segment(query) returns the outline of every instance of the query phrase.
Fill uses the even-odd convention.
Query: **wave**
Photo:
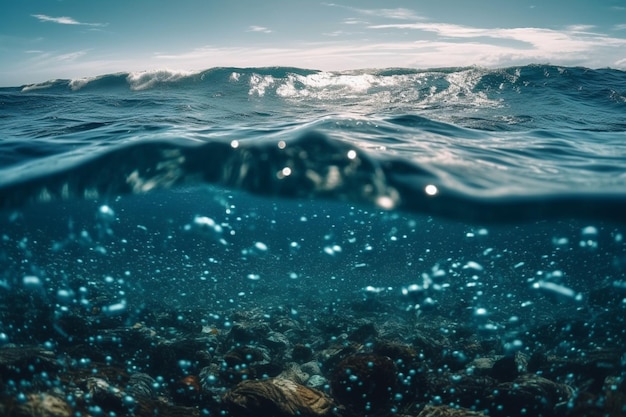
[[[233,100],[255,100],[265,103],[267,107],[277,104],[330,105],[329,111],[358,114],[369,114],[389,111],[395,113],[429,112],[427,116],[469,127],[490,130],[517,126],[524,128],[549,125],[557,128],[574,126],[582,130],[599,130],[622,131],[626,129],[622,115],[626,107],[626,72],[609,69],[568,68],[543,65],[526,66],[497,69],[478,68],[406,69],[398,68],[333,72],[283,67],[255,68],[214,68],[202,71],[183,71],[161,70],[112,74],[71,80],[56,80],[22,87],[23,94],[60,94],[79,95],[84,93],[126,95],[133,96],[138,92],[181,92],[197,98],[221,97]],[[499,119],[499,123],[484,123],[481,114],[471,114],[475,110],[494,109],[490,117]],[[584,108],[601,109],[591,112],[580,110]],[[510,109],[520,109],[512,114]]]
[[[560,67],[545,65],[527,65],[527,66],[492,69],[473,67],[423,69],[397,68],[339,71],[324,71],[287,67],[248,68],[220,67],[199,71],[163,69],[146,71],[125,72],[73,79],[59,79],[23,86],[20,91],[27,92],[44,90],[91,91],[114,88],[122,88],[133,91],[163,88],[188,87],[219,87],[235,83],[249,84],[249,93],[263,95],[268,87],[276,94],[284,96],[310,96],[330,88],[345,88],[355,92],[369,92],[373,89],[380,88],[411,86],[428,90],[443,89],[453,86],[460,88],[467,85],[480,91],[504,90],[510,88],[517,92],[537,88],[554,87],[567,91],[598,90],[592,87],[605,84],[601,91],[610,93],[615,102],[626,102],[624,87],[624,71],[611,69],[591,69],[579,67]]]
[[[374,206],[383,209],[403,210],[474,222],[514,222],[554,218],[587,218],[625,222],[626,195],[608,190],[581,191],[544,189],[533,192],[529,189],[522,193],[515,189],[486,189],[462,187],[448,180],[446,174],[431,167],[423,167],[399,158],[375,158],[351,144],[330,138],[317,132],[309,132],[296,140],[275,142],[212,142],[196,145],[167,142],[144,142],[121,146],[87,157],[74,156],[75,160],[62,164],[63,168],[45,169],[34,170],[32,166],[26,166],[0,179],[0,208],[7,210],[18,208],[29,203],[40,203],[54,200],[110,198],[123,194],[140,194],[159,189],[210,184],[237,189],[266,196],[306,199],[317,198]]]
[[[0,89],[0,101],[4,103],[0,164],[4,164],[0,177],[0,207],[15,208],[28,202],[140,192],[183,185],[215,184],[273,196],[325,198],[447,216],[459,219],[493,221],[562,216],[623,219],[624,142],[626,101],[626,72],[606,69],[567,68],[541,65],[497,69],[473,68],[411,69],[395,68],[333,72],[281,67],[257,68],[216,68],[196,72],[168,70],[111,74],[74,80],[54,80],[20,89]]]

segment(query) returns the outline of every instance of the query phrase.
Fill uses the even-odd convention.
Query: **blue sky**
[[[391,0],[351,0],[328,2],[297,0],[106,0],[4,0],[0,17],[0,86],[14,86],[60,78],[80,78],[115,72],[162,69],[179,70],[199,70],[219,66],[291,66],[327,70],[339,70],[363,68],[469,66],[502,67],[532,63],[626,69],[626,2],[622,0]]]

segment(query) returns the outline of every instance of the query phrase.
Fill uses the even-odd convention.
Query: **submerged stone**
[[[440,406],[426,405],[423,410],[419,413],[417,417],[486,417],[485,413],[470,410],[462,408],[455,408],[447,406]]]
[[[253,415],[262,416],[287,417],[293,416],[308,417],[320,417],[334,415],[335,406],[332,400],[323,393],[319,391],[283,378],[272,378],[265,380],[256,380],[244,381],[240,383],[224,395],[223,402],[230,414],[235,417],[245,417]]]
[[[379,412],[390,406],[397,383],[396,369],[393,362],[389,357],[370,354],[355,354],[347,357],[339,363],[333,372],[331,383],[332,394],[342,406],[344,406],[348,415],[361,416]]]

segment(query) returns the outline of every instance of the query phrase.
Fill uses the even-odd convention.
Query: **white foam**
[[[161,69],[157,70],[153,70],[128,73],[127,82],[129,83],[131,90],[138,91],[151,88],[155,85],[161,83],[175,82],[181,79],[195,75],[199,73],[198,71],[178,70]]]
[[[72,91],[78,91],[91,82],[101,78],[104,76],[97,76],[95,77],[85,77],[77,79],[74,79],[69,82],[69,87],[70,87]]]
[[[250,78],[249,84],[250,88],[248,94],[252,96],[256,94],[260,97],[265,96],[266,89],[274,85],[275,81],[274,77],[270,75],[261,76],[260,74],[253,73]]]
[[[37,90],[50,88],[51,87],[60,81],[61,80],[56,79],[52,80],[51,80],[40,83],[35,84],[27,85],[22,88],[21,92],[27,92]]]

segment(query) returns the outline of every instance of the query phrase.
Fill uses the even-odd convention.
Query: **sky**
[[[607,67],[626,70],[626,0],[340,0],[336,1],[294,0],[3,0],[0,15],[0,86],[17,86],[55,79],[73,79],[120,72],[148,71],[161,69],[192,71],[218,67],[245,67],[286,66],[325,70],[401,67],[414,68],[456,67],[464,66],[505,67],[532,63],[597,68]]]

